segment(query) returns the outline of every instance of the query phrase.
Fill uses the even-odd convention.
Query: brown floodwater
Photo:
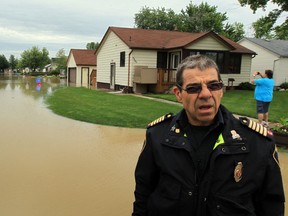
[[[131,215],[134,189],[134,170],[142,145],[146,130],[103,126],[76,121],[56,115],[46,108],[44,101],[46,96],[61,86],[66,86],[65,80],[45,78],[41,78],[41,83],[37,84],[35,78],[16,76],[0,76],[0,98],[1,102],[0,117],[0,171],[1,175],[0,182],[0,216],[77,216],[81,215],[90,216],[122,216]],[[280,153],[281,168],[283,172],[285,188],[287,187],[288,153]]]

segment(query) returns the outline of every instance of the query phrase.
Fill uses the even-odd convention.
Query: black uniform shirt
[[[194,165],[198,173],[200,180],[204,172],[209,161],[210,156],[213,150],[213,148],[223,128],[224,122],[221,112],[216,115],[215,120],[213,124],[208,126],[196,126],[192,125],[188,122],[187,113],[183,110],[178,121],[180,127],[184,128],[185,133],[190,141],[190,143],[192,150]]]

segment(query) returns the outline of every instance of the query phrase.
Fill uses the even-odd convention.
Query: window
[[[120,67],[125,67],[125,51],[121,52],[120,53]]]
[[[228,71],[229,74],[240,74],[241,68],[241,54],[230,54],[229,60]]]

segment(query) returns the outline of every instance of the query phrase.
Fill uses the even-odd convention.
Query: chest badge
[[[234,170],[234,176],[235,182],[239,182],[242,178],[243,170],[243,166],[242,162],[238,162]]]

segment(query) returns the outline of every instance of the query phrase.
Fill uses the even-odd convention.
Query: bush
[[[284,90],[288,89],[288,82],[283,82],[285,83],[280,84],[280,88],[282,89],[286,89]]]
[[[255,85],[252,84],[248,82],[243,82],[239,84],[237,88],[237,89],[242,90],[254,90],[255,89]]]

